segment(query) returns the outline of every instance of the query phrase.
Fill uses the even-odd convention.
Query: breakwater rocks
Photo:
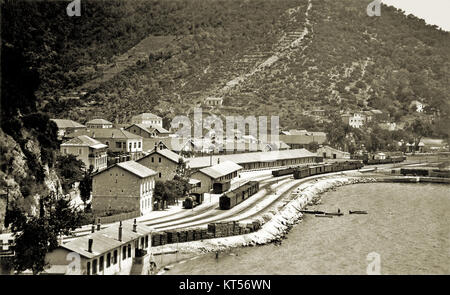
[[[280,208],[278,207],[271,211],[249,221],[249,223],[261,225],[259,230],[247,234],[189,242],[175,245],[168,245],[162,246],[166,251],[169,247],[185,253],[202,253],[216,251],[222,251],[228,248],[262,245],[272,242],[280,243],[290,229],[301,220],[302,214],[300,210],[304,209],[307,205],[316,202],[321,194],[341,186],[359,183],[364,183],[377,182],[377,178],[367,177],[357,177],[340,176],[334,177],[326,178],[300,184],[298,187],[291,192],[290,201]]]

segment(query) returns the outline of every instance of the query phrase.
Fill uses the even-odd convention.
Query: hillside
[[[324,129],[324,125],[308,122],[301,114],[306,110],[323,108],[332,113],[371,107],[390,113],[392,120],[401,121],[414,115],[408,104],[414,100],[423,100],[434,113],[440,114],[435,119],[435,135],[448,137],[450,89],[450,33],[442,31],[413,16],[406,16],[394,8],[383,6],[381,17],[368,17],[365,10],[370,1],[350,0],[343,1],[323,0],[233,0],[189,1],[185,0],[161,1],[146,1],[101,1],[83,1],[83,15],[78,18],[70,18],[59,12],[65,10],[64,3],[50,2],[26,4],[29,16],[21,17],[20,22],[30,23],[32,30],[18,23],[18,17],[24,13],[24,3],[11,4],[2,10],[6,18],[15,16],[13,23],[3,34],[4,41],[17,48],[24,48],[25,55],[39,70],[42,82],[37,94],[44,111],[54,116],[71,118],[82,121],[98,116],[117,122],[125,122],[131,115],[144,111],[154,112],[165,117],[167,121],[175,115],[184,113],[195,103],[200,103],[206,96],[223,96],[225,106],[219,110],[211,110],[224,115],[234,114],[249,115],[279,115],[282,125],[287,128],[301,128],[307,123],[317,130]],[[59,97],[69,90],[88,90],[88,94],[80,100],[57,101]],[[42,38],[31,37],[42,33]]]

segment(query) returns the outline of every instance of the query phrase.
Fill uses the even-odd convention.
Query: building
[[[146,125],[140,124],[135,123],[125,128],[125,130],[131,133],[136,134],[144,138],[164,137],[168,137],[170,133],[169,131],[160,126],[148,127]]]
[[[143,154],[143,140],[141,136],[133,134],[127,131],[113,128],[100,128],[96,129],[79,130],[66,136],[72,138],[82,135],[86,135],[108,146],[108,155],[113,162],[113,158],[118,157],[125,155],[125,158],[129,160],[135,160],[140,158]]]
[[[350,159],[350,153],[338,150],[329,146],[323,146],[317,149],[317,155],[322,156],[325,160],[325,158],[332,159]]]
[[[289,131],[289,134],[280,134],[279,139],[288,145],[292,149],[296,149],[307,148],[309,144],[313,143],[322,144],[326,143],[327,134],[324,132],[296,132]]]
[[[102,119],[95,119],[88,121],[86,124],[87,128],[113,128],[113,123],[109,122],[109,121]]]
[[[61,119],[51,119],[57,126],[58,130],[57,137],[58,135],[58,140],[62,140],[65,136],[65,135],[76,131],[77,130],[85,130],[87,127],[77,122],[71,120]]]
[[[168,149],[161,147],[155,147],[149,154],[138,160],[138,163],[157,172],[156,179],[164,181],[171,180],[175,177],[177,169],[180,159],[184,160],[182,157]]]
[[[351,114],[345,114],[341,116],[344,123],[354,128],[360,128],[365,124],[366,120],[365,116],[359,113],[355,113]]]
[[[209,193],[213,187],[213,183],[218,182],[229,181],[234,178],[238,176],[238,172],[243,169],[243,167],[231,161],[225,161],[212,166],[200,169],[192,174],[191,175],[192,178],[199,180],[201,184],[199,190],[196,191],[199,193]]]
[[[93,175],[92,190],[92,209],[95,214],[112,214],[130,212],[138,212],[142,215],[146,214],[152,211],[153,205],[153,196],[155,185],[155,178],[156,172],[134,161],[129,161],[116,164],[108,168]]]
[[[108,146],[100,142],[85,135],[80,135],[69,140],[60,145],[60,150],[62,154],[67,155],[69,154],[74,155],[85,164],[85,168],[88,170],[91,166],[94,171],[100,171],[107,168],[107,150]]]
[[[186,159],[188,167],[194,171],[214,165],[214,163],[221,163],[227,161],[231,161],[243,167],[244,170],[260,169],[303,164],[314,163],[317,161],[318,157],[315,153],[312,153],[305,149],[289,149],[291,150],[286,150],[263,152],[257,152],[222,155],[215,155],[200,157]]]
[[[11,260],[14,256],[15,255],[14,246],[14,237],[12,233],[5,233],[1,234],[0,232],[0,275],[8,275],[13,274],[13,270],[11,264]]]
[[[55,249],[47,254],[45,259],[49,266],[44,270],[43,274],[70,274],[93,275],[131,275],[150,274],[151,256],[151,237],[152,229],[148,226],[137,224],[135,220],[116,223],[104,229],[100,229],[83,237],[79,237],[66,243],[62,243]],[[79,256],[79,264],[76,265],[77,259]]]
[[[204,100],[204,104],[207,106],[222,106],[223,102],[223,98],[221,97],[208,97]]]
[[[133,124],[140,124],[148,128],[151,127],[163,127],[163,122],[162,118],[158,116],[151,113],[142,113],[140,114],[132,117],[131,122]]]
[[[421,102],[417,100],[415,100],[411,102],[409,107],[412,108],[414,108],[416,112],[421,113],[425,110],[424,109],[425,105]]]

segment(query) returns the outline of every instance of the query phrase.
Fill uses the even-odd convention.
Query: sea
[[[304,215],[303,220],[293,227],[281,244],[273,244],[251,247],[235,248],[223,251],[216,257],[216,253],[208,253],[176,264],[164,274],[184,274],[193,275],[216,274],[230,275],[237,274],[283,275],[294,274],[340,274],[344,275],[385,274],[450,274],[450,186],[437,184],[368,183],[343,186],[323,194],[319,205],[309,207],[308,209],[335,212],[339,209],[345,215],[331,218],[320,218],[313,215]],[[349,214],[349,210],[365,210],[368,214]]]

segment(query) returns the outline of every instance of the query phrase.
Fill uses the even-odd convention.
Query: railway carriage
[[[226,210],[232,208],[238,204],[249,198],[251,196],[258,192],[259,188],[259,182],[255,181],[250,181],[245,184],[233,190],[222,195],[219,199],[219,205],[220,209]]]
[[[307,167],[303,167],[298,169],[294,172],[294,177],[295,179],[299,179],[307,177],[310,175],[309,172],[309,168]]]

